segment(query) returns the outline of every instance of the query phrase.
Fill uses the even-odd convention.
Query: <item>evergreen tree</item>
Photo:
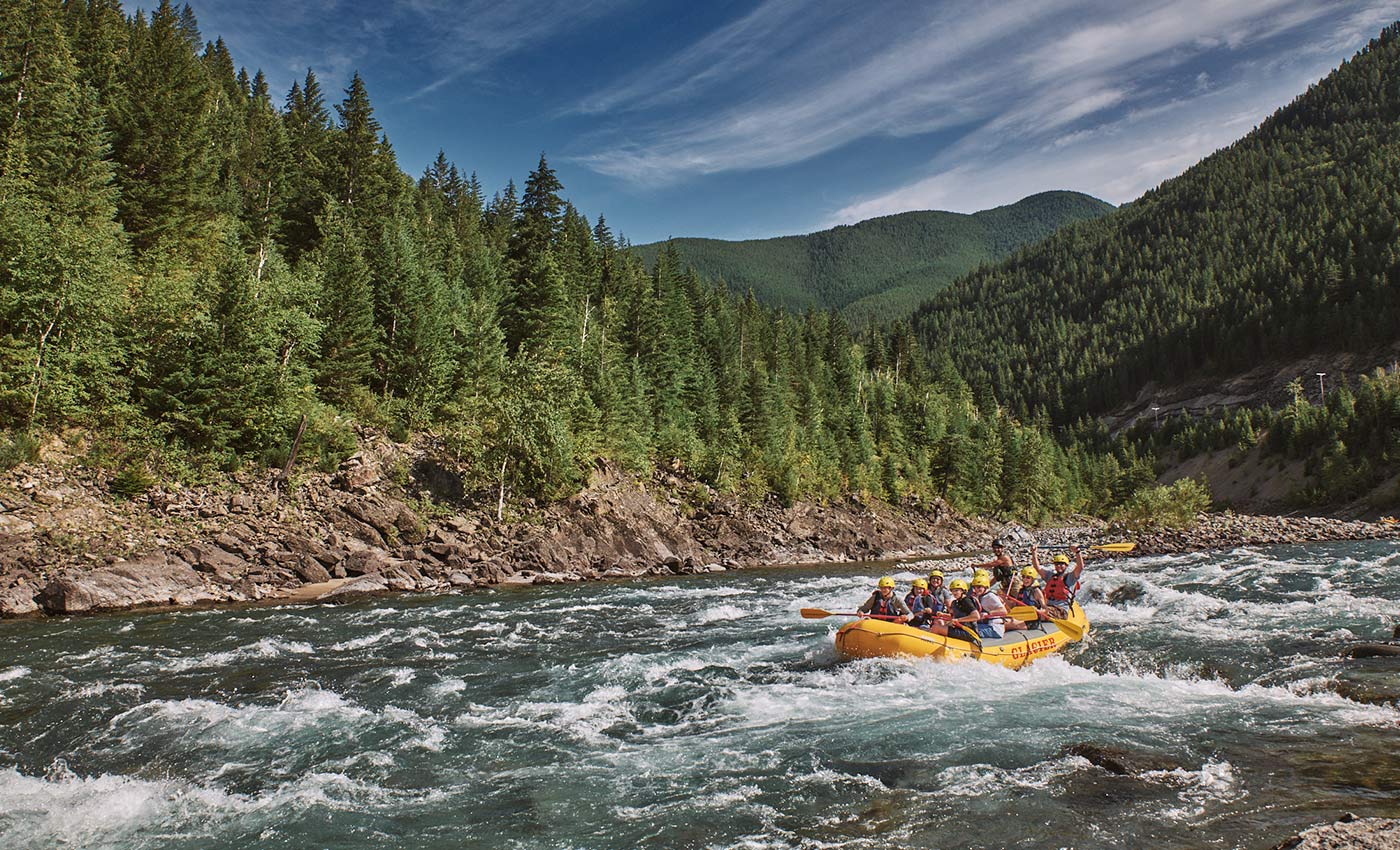
[[[111,106],[114,156],[121,196],[120,217],[137,250],[146,251],[163,242],[173,250],[192,250],[209,206],[213,171],[210,156],[208,111],[211,95],[206,72],[194,51],[180,13],[166,0],[162,1],[147,24],[138,12],[131,29],[130,59],[120,70],[121,93]]]
[[[320,283],[321,296],[317,309],[317,317],[323,325],[316,368],[316,383],[333,403],[345,405],[355,398],[356,391],[368,391],[377,344],[371,272],[355,229],[337,204],[328,208],[319,225],[326,237],[324,242],[308,260],[308,265]]]
[[[0,251],[0,379],[0,426],[31,426],[100,409],[115,392],[113,322],[122,311],[124,240],[114,221],[115,209],[100,108],[92,91],[81,83],[69,49],[58,3],[53,0],[27,0],[0,8],[0,100],[15,107],[0,111]]]
[[[287,208],[281,229],[290,256],[295,259],[316,246],[322,236],[316,224],[322,213],[325,194],[330,190],[328,163],[332,156],[332,123],[315,73],[308,69],[304,84],[294,83],[288,95],[283,115],[289,159]]]

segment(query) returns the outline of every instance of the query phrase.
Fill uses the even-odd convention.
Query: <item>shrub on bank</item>
[[[1116,518],[1131,528],[1138,529],[1170,528],[1175,529],[1186,529],[1195,525],[1198,514],[1208,509],[1212,499],[1208,486],[1204,481],[1184,477],[1170,485],[1151,485],[1138,489],[1117,513]]]

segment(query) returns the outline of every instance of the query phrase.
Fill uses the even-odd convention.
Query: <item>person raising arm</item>
[[[1033,546],[1031,552],[1032,564],[1045,582],[1044,591],[1047,611],[1053,619],[1061,619],[1068,616],[1080,583],[1085,564],[1080,547],[1076,546],[1070,547],[1075,560],[1075,567],[1071,572],[1069,568],[1070,558],[1063,554],[1056,554],[1052,559],[1052,569],[1047,570],[1039,566],[1037,547]]]

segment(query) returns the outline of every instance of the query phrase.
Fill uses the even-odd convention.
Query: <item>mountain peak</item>
[[[684,262],[705,277],[724,280],[733,290],[752,290],[759,300],[793,309],[838,309],[850,318],[889,320],[910,316],[917,305],[976,267],[1005,257],[1018,248],[1042,239],[1066,224],[1097,218],[1115,209],[1111,204],[1078,192],[1059,190],[1034,194],[1015,203],[970,214],[931,210],[897,213],[803,235],[736,241],[699,238],[670,239]],[[652,243],[634,248],[648,264],[653,262],[663,243]]]

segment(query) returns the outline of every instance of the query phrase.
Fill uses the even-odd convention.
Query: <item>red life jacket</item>
[[[1067,585],[1068,569],[1064,573],[1054,572],[1046,579],[1044,593],[1047,599],[1052,602],[1065,602],[1072,601],[1080,586],[1078,582],[1071,588]]]
[[[875,615],[884,616],[898,616],[899,612],[896,608],[896,602],[897,598],[893,593],[887,598],[882,597],[877,591],[874,597],[873,604],[870,613]]]

